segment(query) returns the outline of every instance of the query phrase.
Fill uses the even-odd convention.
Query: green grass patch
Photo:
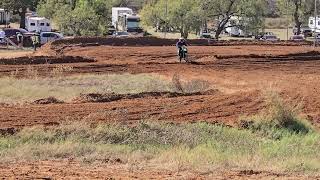
[[[277,139],[281,138],[287,134],[293,134],[291,133],[300,134],[306,134],[315,131],[311,124],[303,118],[299,116],[302,106],[298,103],[295,105],[290,104],[289,102],[285,102],[280,96],[280,95],[274,92],[268,92],[265,99],[267,108],[259,114],[252,117],[242,117],[240,121],[240,127],[247,129],[260,134],[267,137]]]
[[[109,75],[83,75],[63,77],[58,77],[42,78],[38,77],[30,78],[24,78],[6,77],[0,78],[0,103],[17,103],[32,102],[39,99],[53,97],[66,102],[70,101],[74,98],[80,96],[80,94],[97,93],[105,94],[109,93],[122,94],[132,94],[146,92],[174,92],[181,91],[176,87],[175,82],[162,76],[154,74],[139,74],[135,75],[131,74],[111,74]],[[192,80],[191,82],[183,83],[185,90],[182,92],[194,92],[203,91],[209,88],[209,84],[205,81],[197,80]]]
[[[76,122],[78,123],[66,124],[49,128],[40,127],[26,128],[14,135],[0,137],[0,157],[3,162],[8,162],[26,160],[51,160],[71,158],[87,163],[99,162],[101,163],[116,162],[125,163],[129,165],[138,163],[141,166],[157,166],[161,165],[161,168],[180,171],[187,169],[191,170],[208,171],[216,169],[244,169],[263,170],[281,172],[316,173],[320,172],[320,135],[315,132],[309,132],[304,134],[290,133],[283,133],[280,139],[271,139],[267,137],[263,137],[249,130],[244,130],[205,123],[181,124],[146,122],[141,122],[134,126],[130,126],[121,124],[101,124],[95,125]]]

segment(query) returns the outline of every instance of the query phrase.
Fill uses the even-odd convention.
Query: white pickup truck
[[[63,39],[63,35],[59,33],[53,32],[41,32],[40,35],[40,41],[42,45],[52,41],[59,40],[59,39]]]

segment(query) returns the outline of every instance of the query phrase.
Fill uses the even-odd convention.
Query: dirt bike
[[[188,51],[187,46],[182,46],[179,50],[179,59],[181,64],[181,62],[183,58],[186,62],[190,62],[188,60]]]

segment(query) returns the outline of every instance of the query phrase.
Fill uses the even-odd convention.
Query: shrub
[[[180,75],[178,74],[174,74],[172,80],[172,84],[173,88],[176,92],[185,93],[190,93],[203,92],[207,91],[210,87],[210,83],[208,81],[200,79],[194,79],[190,81],[184,82],[181,79]]]
[[[241,120],[239,125],[243,128],[248,128],[256,132],[259,132],[265,135],[269,136],[273,138],[280,138],[286,133],[295,133],[299,134],[300,133],[305,134],[313,131],[313,126],[304,119],[299,116],[300,111],[301,107],[300,105],[291,105],[288,103],[283,101],[279,94],[273,92],[269,92],[266,97],[266,103],[267,107],[265,111],[262,112],[258,115],[251,117],[246,117],[246,120]]]

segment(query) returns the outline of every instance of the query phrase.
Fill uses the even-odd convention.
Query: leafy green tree
[[[61,12],[55,18],[56,22],[59,27],[59,29],[68,34],[72,34],[77,36],[90,35],[98,35],[100,34],[99,29],[99,18],[95,13],[94,9],[93,8],[89,6],[84,6],[86,7],[77,7],[73,10],[67,7],[66,7],[58,12]]]
[[[187,38],[190,32],[199,30],[202,20],[201,15],[201,11],[199,7],[199,0],[177,0],[173,1],[165,0],[158,0],[160,1],[148,3],[141,11],[140,14],[142,17],[142,21],[144,25],[151,26],[159,28],[161,26],[167,30],[172,29],[176,30],[180,32],[181,36]]]
[[[263,0],[203,0],[201,6],[204,12],[204,14],[207,18],[217,22],[215,38],[218,39],[222,32],[227,28],[231,18],[234,16],[239,16],[242,20],[242,25],[248,27],[252,30],[255,30],[260,27],[261,28],[264,21],[264,17],[266,5],[267,1]]]
[[[240,0],[204,0],[202,3],[202,8],[205,13],[206,11],[206,16],[214,21],[217,21],[217,25],[215,38],[218,39],[221,33],[225,30],[226,26],[231,18],[231,17],[237,13],[238,9],[237,10],[238,5],[240,2]]]
[[[279,11],[282,16],[285,15],[291,15],[295,24],[295,26],[297,29],[296,33],[299,34],[301,33],[301,27],[303,23],[307,21],[308,17],[313,15],[314,7],[314,0],[278,0],[277,2],[277,6]]]
[[[85,35],[102,35],[106,33],[111,22],[111,11],[112,7],[121,7],[127,6],[132,7],[136,9],[141,9],[143,5],[150,2],[156,0],[40,0],[37,10],[39,15],[52,19],[61,31],[66,34]]]
[[[54,20],[55,23],[58,27],[63,33],[72,35],[73,34],[78,36],[85,35],[102,35],[106,33],[109,25],[111,21],[111,9],[113,5],[113,0],[57,0],[42,0],[39,4],[37,10],[40,15]]]
[[[268,1],[266,0],[245,0],[240,6],[240,16],[244,18],[243,22],[240,24],[245,26],[241,29],[245,29],[249,32],[253,32],[255,34],[259,33],[259,31],[263,31],[264,29],[265,22],[265,18],[268,14]]]
[[[7,9],[13,12],[13,14],[18,14],[20,17],[20,28],[25,28],[25,22],[27,9],[29,9],[33,10],[36,8],[39,1],[40,0],[1,0],[0,3],[0,5],[6,9]]]
[[[56,15],[61,13],[61,10],[68,10],[68,12],[74,9],[75,9],[77,1],[75,0],[41,0],[37,7],[37,11],[39,15],[50,19],[53,19]]]

